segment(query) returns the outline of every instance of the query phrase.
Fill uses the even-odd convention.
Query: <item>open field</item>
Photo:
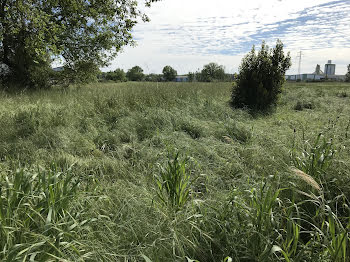
[[[116,84],[92,84],[86,87],[16,94],[0,93],[0,195],[0,260],[15,261],[20,259],[72,261],[144,261],[143,255],[154,261],[185,261],[185,257],[202,261],[221,261],[229,255],[234,261],[350,261],[350,216],[349,212],[350,180],[350,83],[287,83],[275,113],[264,116],[251,116],[248,112],[230,108],[231,83],[131,83]],[[169,192],[160,186],[166,184],[165,177],[177,151],[184,169],[176,169],[183,180],[183,203],[179,200],[170,201]],[[293,165],[305,172],[291,171]]]

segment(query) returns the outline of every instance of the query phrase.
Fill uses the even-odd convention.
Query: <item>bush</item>
[[[274,49],[270,49],[263,41],[261,49],[256,55],[255,48],[254,46],[250,53],[243,59],[239,69],[239,73],[232,94],[232,103],[234,107],[242,108],[245,107],[257,111],[262,111],[268,109],[277,104],[278,96],[282,90],[282,86],[285,80],[284,78],[286,70],[288,70],[291,65],[291,59],[289,53],[286,56],[283,51],[283,46],[282,42],[278,40]]]

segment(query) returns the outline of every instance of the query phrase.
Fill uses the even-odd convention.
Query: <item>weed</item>
[[[301,154],[298,154],[294,148],[292,151],[291,155],[294,166],[312,177],[320,180],[322,175],[326,172],[330,165],[336,151],[333,145],[333,140],[331,139],[327,140],[320,132],[313,143],[306,140],[304,140],[303,150]]]
[[[43,260],[55,259],[64,260],[68,254],[79,259],[84,253],[84,247],[77,239],[77,233],[80,228],[86,221],[82,222],[74,210],[71,205],[77,194],[77,189],[78,183],[73,180],[73,175],[68,172],[59,172],[54,166],[49,171],[37,171],[26,169],[19,169],[1,177],[0,186],[0,256],[1,260],[13,261],[30,259]]]
[[[187,164],[186,159],[179,161],[179,153],[175,153],[177,154],[173,154],[172,159],[169,159],[166,167],[161,170],[160,176],[156,177],[157,189],[157,194],[158,198],[164,205],[168,206],[177,210],[181,208],[188,202],[190,198],[192,180],[191,182],[190,177],[190,173],[187,169],[186,164]]]

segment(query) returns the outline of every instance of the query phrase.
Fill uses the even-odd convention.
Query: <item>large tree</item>
[[[2,79],[13,80],[23,85],[32,87],[47,81],[42,77],[48,75],[52,60],[61,58],[70,76],[77,75],[83,78],[86,74],[78,74],[78,71],[89,69],[96,69],[107,64],[120,50],[124,46],[132,43],[131,31],[139,19],[148,20],[147,16],[138,9],[137,1],[130,0],[13,0],[0,0],[0,65],[8,72],[1,75]],[[147,0],[145,5],[149,5],[158,0]]]

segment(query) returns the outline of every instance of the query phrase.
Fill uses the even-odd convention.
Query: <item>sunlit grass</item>
[[[230,107],[231,83],[129,83],[116,84],[92,84],[87,86],[17,94],[0,93],[0,165],[2,213],[1,228],[1,259],[23,259],[75,261],[143,261],[142,254],[152,261],[182,261],[186,258],[202,261],[229,261],[228,256],[234,261],[349,261],[349,219],[350,147],[349,132],[350,114],[349,83],[287,83],[275,112],[269,115],[250,115],[246,110],[235,110]],[[179,157],[169,156],[169,148],[176,148]],[[296,111],[296,105],[309,105],[313,105]]]

